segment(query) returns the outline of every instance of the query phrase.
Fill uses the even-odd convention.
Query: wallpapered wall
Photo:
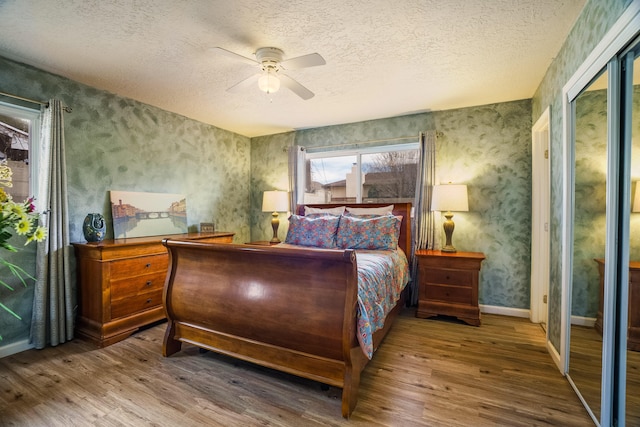
[[[285,148],[293,143],[307,147],[318,147],[415,136],[422,130],[435,129],[442,134],[438,137],[436,157],[438,180],[442,182],[464,183],[468,185],[470,212],[455,213],[454,244],[459,251],[483,251],[487,257],[482,268],[479,299],[481,304],[528,309],[530,298],[531,160],[531,110],[530,99],[512,102],[398,117],[297,131],[293,137],[291,133],[252,139],[252,187],[252,212],[259,212],[252,216],[252,238],[262,241],[271,237],[270,213],[260,213],[261,191],[272,189],[287,189],[287,156]],[[285,239],[287,223],[281,218],[280,238]]]
[[[562,117],[562,88],[628,6],[632,0],[589,0],[557,55],[547,71],[532,100],[532,116],[534,123],[549,105],[551,114],[551,135],[550,148],[551,170],[551,213],[550,236],[551,245],[550,268],[549,315],[548,324],[550,341],[559,352],[560,348],[561,310],[562,285],[561,281],[562,267],[561,257],[562,253],[561,235],[562,225],[562,172],[563,168]]]
[[[65,128],[68,175],[71,241],[84,241],[81,226],[85,215],[90,212],[102,212],[108,221],[109,238],[113,236],[108,191],[113,190],[186,194],[189,230],[196,231],[198,223],[214,221],[218,230],[236,232],[236,242],[249,240],[250,160],[250,139],[245,137],[147,105],[65,79],[0,57],[0,79],[2,91],[38,100],[57,98],[74,110],[65,114]],[[0,311],[0,326],[5,344],[27,337],[32,301],[32,289],[8,294],[2,289],[0,296],[4,302],[9,298],[10,306],[23,317],[22,323]],[[21,253],[27,268],[33,271],[33,255]]]

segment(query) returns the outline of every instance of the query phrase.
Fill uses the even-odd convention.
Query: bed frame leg
[[[174,339],[175,333],[175,324],[171,321],[169,321],[165,334],[164,338],[162,352],[163,350],[163,356],[166,357],[170,356],[180,351],[182,343],[178,340]]]
[[[344,418],[348,419],[355,408],[357,403],[360,378],[360,371],[347,368],[347,372],[345,374],[345,379],[342,394],[342,414]]]

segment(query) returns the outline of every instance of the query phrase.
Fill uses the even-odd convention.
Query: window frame
[[[40,140],[42,113],[40,109],[35,109],[0,101],[0,114],[17,118],[29,121],[29,164],[29,194],[37,200],[39,196],[38,191],[38,183],[40,164]]]
[[[403,151],[420,150],[420,142],[412,142],[399,144],[381,145],[363,148],[347,149],[349,148],[341,149],[332,145],[333,149],[325,150],[321,147],[305,149],[304,154],[299,160],[297,182],[298,188],[302,190],[298,192],[298,204],[305,204],[304,200],[306,185],[306,165],[307,161],[313,159],[338,157],[355,156],[357,165],[356,176],[357,182],[356,203],[362,203],[362,156],[366,155],[399,151]]]

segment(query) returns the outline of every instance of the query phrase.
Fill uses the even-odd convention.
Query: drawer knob
[[[151,263],[147,263],[145,266],[145,268],[150,268],[151,267]]]
[[[152,299],[150,298],[146,300],[146,302],[147,304],[152,302]]]
[[[146,282],[146,286],[151,286],[152,282],[153,281],[149,280]]]

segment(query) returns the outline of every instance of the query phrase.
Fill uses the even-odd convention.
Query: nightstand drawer
[[[429,284],[424,291],[426,300],[449,302],[450,303],[472,304],[472,291],[470,287],[454,286],[446,286],[435,284]]]
[[[125,278],[129,278],[133,276],[158,272],[166,272],[168,269],[168,254],[160,254],[152,256],[132,258],[116,261],[112,261],[110,266],[111,280],[117,280]]]
[[[450,285],[471,286],[471,285],[475,272],[466,270],[432,269],[425,269],[424,273],[425,275],[425,280],[430,283]]]
[[[123,279],[111,282],[111,300],[115,300],[130,297],[153,290],[163,289],[167,273],[164,271],[162,272],[128,278]]]
[[[159,289],[150,292],[137,295],[132,297],[115,300],[111,299],[111,318],[117,318],[131,315],[131,314],[162,305],[162,299],[163,289]]]

